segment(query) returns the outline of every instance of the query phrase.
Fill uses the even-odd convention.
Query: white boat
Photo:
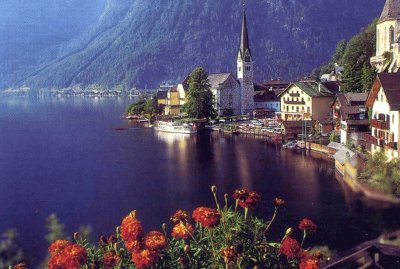
[[[191,125],[187,124],[181,124],[174,122],[169,122],[159,121],[155,124],[157,125],[153,128],[157,131],[162,132],[176,133],[187,134],[193,134],[197,133],[197,129],[196,131]]]

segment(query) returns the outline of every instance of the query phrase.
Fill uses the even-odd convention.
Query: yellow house
[[[158,91],[156,97],[157,95],[157,100],[158,106],[163,106],[161,105],[165,106],[167,102],[167,97],[168,91]]]
[[[329,90],[324,84],[314,81],[302,81],[298,82],[291,83],[279,96],[281,105],[281,112],[276,114],[284,121],[314,120],[320,120],[325,119],[330,115],[331,109],[330,110],[334,97],[334,93]]]
[[[166,103],[164,109],[164,114],[167,115],[177,115],[181,114],[181,105],[179,92],[177,89],[177,87],[175,87],[170,90],[167,93]]]

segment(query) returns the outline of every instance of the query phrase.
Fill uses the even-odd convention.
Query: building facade
[[[378,151],[384,151],[389,160],[393,158],[399,158],[399,153],[398,144],[399,140],[400,100],[400,73],[379,73],[367,98],[366,106],[371,109],[371,134],[367,134],[366,138],[371,145],[371,150],[372,154]]]
[[[220,74],[210,74],[208,78],[214,98],[214,108],[218,115],[224,115],[232,113],[234,115],[240,115],[241,113],[240,93],[241,89],[239,82],[237,81],[231,73],[224,73]]]
[[[299,81],[301,82],[295,82],[289,85],[280,95],[281,111],[278,115],[279,118],[284,121],[318,120],[322,120],[330,116],[331,112],[331,107],[334,97],[334,93],[333,93],[321,83],[308,81],[306,82]]]

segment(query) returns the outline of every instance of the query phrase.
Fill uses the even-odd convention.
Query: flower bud
[[[211,190],[215,195],[217,192],[217,186],[213,185],[211,188]]]
[[[186,254],[190,252],[190,246],[189,245],[185,245],[184,247],[184,251]]]
[[[76,231],[73,235],[74,240],[77,242],[82,239],[81,238],[81,237],[79,233],[77,232]]]
[[[289,236],[293,233],[293,229],[291,228],[289,228],[286,230],[285,237]]]
[[[136,218],[137,214],[137,210],[132,210],[134,211],[131,211],[129,215],[133,218],[137,219]]]
[[[162,229],[165,233],[167,230],[167,224],[166,223],[162,223]]]

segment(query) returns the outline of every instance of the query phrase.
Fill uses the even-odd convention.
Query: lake
[[[400,227],[398,218],[400,209],[376,205],[370,205],[358,198],[336,180],[333,162],[319,155],[283,151],[278,146],[253,137],[227,136],[207,132],[192,136],[161,133],[156,133],[151,129],[138,128],[121,117],[127,105],[134,100],[123,97],[0,97],[0,232],[15,227],[20,234],[21,241],[35,264],[45,256],[47,245],[44,237],[46,233],[45,218],[54,212],[66,226],[67,232],[71,234],[84,224],[90,224],[93,228],[93,237],[111,234],[126,214],[135,208],[146,230],[159,229],[164,221],[170,225],[169,217],[177,209],[192,210],[201,205],[213,206],[210,186],[216,184],[222,201],[224,192],[231,194],[235,189],[245,187],[260,192],[263,204],[253,213],[260,217],[269,218],[273,211],[272,200],[279,195],[287,201],[287,209],[282,211],[273,227],[276,238],[281,237],[289,226],[296,227],[300,218],[309,217],[319,225],[319,232],[308,242],[320,245],[327,245],[334,249],[343,250],[378,236],[382,232]],[[128,131],[115,131],[115,127],[129,127]]]

